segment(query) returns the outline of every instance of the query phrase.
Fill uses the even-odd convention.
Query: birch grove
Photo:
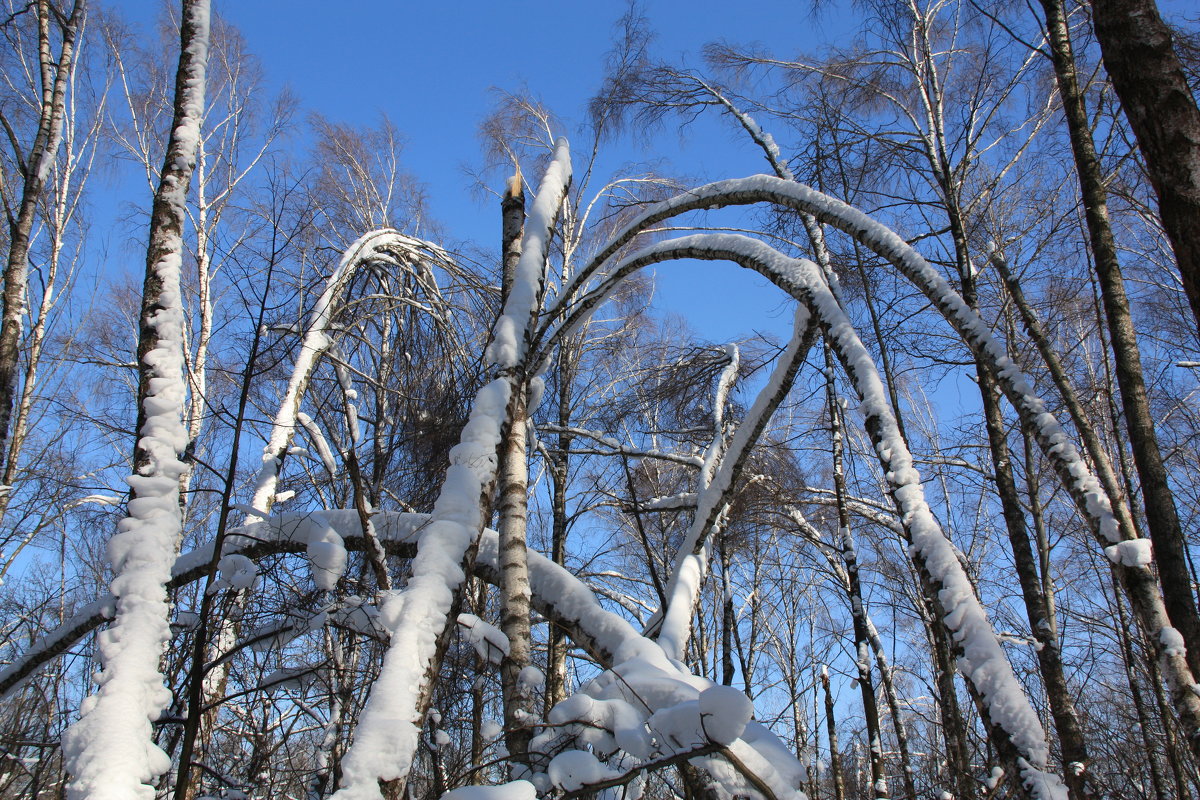
[[[1200,508],[1200,334],[1196,322],[1194,207],[1195,24],[1141,2],[1047,0],[1020,8],[938,0],[847,5],[851,34],[784,53],[723,39],[685,57],[658,47],[646,7],[628,4],[577,108],[551,108],[528,89],[499,91],[478,116],[481,152],[465,159],[496,236],[470,240],[435,214],[399,123],[347,124],[272,83],[242,34],[206,0],[168,5],[160,43],[106,4],[15,0],[1,7],[0,194],[7,216],[0,342],[0,797],[555,800],[592,796],[623,800],[993,800],[1180,800],[1200,794],[1200,585],[1193,562]],[[135,174],[134,214],[140,263],[118,276],[92,227],[122,191],[89,174],[108,159]],[[774,300],[743,321],[723,309],[753,281]],[[643,154],[718,130],[738,157],[689,148]],[[692,284],[681,308],[658,295],[668,273]]]

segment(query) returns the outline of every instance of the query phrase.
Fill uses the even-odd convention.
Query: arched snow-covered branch
[[[943,620],[961,650],[960,669],[983,701],[999,752],[1035,798],[1065,798],[1065,788],[1058,777],[1048,772],[1049,750],[1041,723],[1016,677],[950,541],[946,538],[925,500],[920,478],[898,426],[874,362],[827,284],[820,268],[811,261],[790,258],[755,238],[729,234],[698,234],[655,244],[625,258],[609,274],[601,287],[611,287],[631,272],[649,264],[677,258],[727,260],[760,273],[808,307],[820,324],[860,397],[861,408],[908,540],[912,559],[920,572],[933,581],[946,614]],[[669,640],[685,643],[691,622],[690,604],[686,615],[679,612]],[[604,298],[600,288],[584,310],[577,310],[563,325],[571,326]]]
[[[710,183],[652,205],[618,232],[564,288],[559,302],[549,311],[538,341],[543,353],[582,319],[618,279],[620,271],[638,268],[631,259],[654,262],[653,248],[614,264],[610,261],[640,234],[665,219],[696,210],[766,203],[793,209],[845,233],[887,261],[923,293],[980,361],[992,370],[1002,391],[1016,410],[1023,428],[1031,433],[1119,575],[1140,626],[1154,646],[1171,691],[1171,698],[1191,741],[1200,741],[1200,694],[1182,648],[1174,646],[1181,636],[1170,624],[1153,569],[1153,559],[1135,531],[1114,512],[1113,503],[1065,430],[1034,389],[1031,381],[1001,346],[981,318],[925,259],[900,236],[865,213],[801,183],[765,175]],[[595,291],[580,291],[602,275]]]
[[[370,264],[382,262],[414,270],[420,276],[419,265],[424,262],[452,264],[445,251],[433,244],[407,236],[391,229],[380,229],[363,235],[348,247],[335,270],[331,273],[310,314],[287,387],[271,426],[260,467],[254,483],[255,489],[249,508],[261,514],[269,513],[278,487],[280,469],[294,438],[301,405],[316,368],[333,343],[332,323],[345,299],[345,292],[360,269]],[[428,288],[433,294],[431,299],[440,305],[442,301],[435,282],[430,279]],[[434,314],[439,318],[445,314]]]

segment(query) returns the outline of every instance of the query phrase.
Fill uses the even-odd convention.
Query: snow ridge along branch
[[[170,767],[170,758],[154,743],[151,724],[172,699],[158,666],[170,634],[166,589],[182,536],[179,481],[186,468],[180,458],[188,442],[183,416],[186,387],[184,375],[184,312],[181,292],[182,236],[187,191],[196,161],[204,103],[210,27],[208,0],[185,2],[173,125],[152,213],[139,345],[139,421],[128,513],[108,545],[108,557],[116,574],[111,586],[117,604],[114,625],[98,637],[99,691],[84,701],[81,718],[63,735],[63,754],[71,779],[67,796],[92,800],[155,797],[152,781]]]

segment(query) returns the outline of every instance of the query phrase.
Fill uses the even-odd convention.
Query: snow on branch
[[[803,767],[781,742],[763,726],[750,720],[745,695],[689,673],[683,665],[668,659],[657,644],[642,637],[624,618],[602,607],[591,589],[575,575],[533,550],[529,554],[531,589],[535,607],[608,671],[584,687],[585,699],[567,699],[553,718],[580,721],[572,711],[577,705],[626,698],[609,706],[633,709],[611,717],[626,744],[627,734],[647,743],[647,759],[625,763],[624,770],[652,769],[663,754],[698,756],[690,750],[698,745],[715,753],[702,764],[718,782],[734,791],[744,791],[747,786],[768,787],[774,797],[794,798],[803,776]],[[279,552],[303,553],[314,531],[328,527],[344,538],[346,549],[361,549],[365,546],[356,510],[331,510],[318,513],[288,513],[242,527],[225,539],[224,556],[258,557]],[[30,657],[43,664],[51,650],[61,652],[99,625],[111,611],[113,598],[101,598],[87,605],[0,674],[0,691],[9,691],[32,672]],[[390,551],[408,555],[431,522],[431,515],[381,511],[376,516],[378,537]],[[353,612],[364,612],[372,627],[382,615],[356,607],[344,613],[330,606],[312,620],[290,620],[272,630],[249,632],[246,643],[259,649]],[[207,544],[176,559],[171,586],[181,586],[202,578],[213,551]],[[493,584],[499,580],[499,546],[496,532],[484,530],[474,571]],[[579,726],[568,726],[571,736],[545,740],[547,760],[575,741]],[[468,617],[458,621],[478,630],[481,638],[500,646],[497,632]],[[536,780],[544,785],[553,778],[543,771]],[[731,773],[729,764],[735,761],[739,764]]]
[[[489,508],[497,480],[498,452],[505,426],[510,423],[509,402],[517,388],[513,377],[526,353],[534,313],[542,293],[550,235],[570,183],[571,171],[568,141],[561,138],[534,200],[512,286],[486,352],[487,361],[501,374],[479,391],[458,443],[450,452],[450,463],[429,524],[422,531],[406,589],[386,598],[381,609],[382,618],[394,621],[391,643],[343,761],[343,784],[335,796],[339,800],[373,800],[380,797],[380,781],[402,780],[407,776],[419,743],[419,735],[441,647],[446,640],[454,598],[461,587],[485,523],[484,508]]]
[[[345,299],[346,290],[360,269],[379,262],[403,266],[412,271],[427,293],[439,302],[431,313],[439,319],[445,314],[437,284],[433,278],[429,263],[453,264],[448,255],[437,245],[407,236],[391,229],[380,229],[365,234],[348,247],[334,270],[326,280],[324,288],[310,312],[288,383],[271,426],[260,467],[254,482],[255,490],[250,506],[261,512],[269,511],[275,497],[282,463],[294,439],[297,424],[304,425],[312,434],[320,456],[327,469],[332,470],[332,454],[315,426],[308,426],[300,407],[317,366],[333,345],[333,320]]]
[[[668,653],[679,659],[685,653],[695,606],[699,599],[707,564],[707,542],[717,527],[720,515],[729,502],[750,453],[775,411],[788,393],[816,335],[816,321],[804,306],[800,304],[795,312],[792,337],[778,359],[770,377],[733,435],[722,458],[711,474],[702,476],[696,501],[697,507],[692,523],[680,546],[668,589],[668,605],[663,611],[663,623],[658,639]]]
[[[580,450],[576,449],[571,452],[598,455],[620,455],[635,458],[651,458],[669,461],[696,468],[703,468],[704,462],[702,457],[690,454],[674,453],[653,448],[639,448],[624,443],[602,432],[577,427],[543,423],[539,428],[544,432],[569,434],[576,437],[589,439],[608,449]]]
[[[611,285],[633,270],[658,261],[682,257],[730,261],[760,273],[805,304],[826,329],[829,340],[859,394],[865,418],[910,544],[910,552],[915,564],[936,582],[946,614],[944,621],[962,652],[960,668],[984,701],[991,723],[1001,728],[1018,753],[1018,767],[1038,798],[1065,798],[1065,788],[1057,777],[1046,771],[1050,754],[1040,721],[1015,676],[954,548],[936,521],[925,500],[920,478],[898,426],[876,367],[818,266],[809,260],[791,258],[758,240],[736,234],[700,234],[657,243],[621,260],[604,281]],[[764,176],[732,184],[755,186],[760,181],[771,181],[771,187],[791,190],[800,185]],[[685,631],[690,622],[679,622],[678,628]]]

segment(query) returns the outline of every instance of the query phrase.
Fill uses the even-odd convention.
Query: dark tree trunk
[[[829,675],[827,669],[823,667],[821,674],[821,681],[824,697],[824,702],[827,730],[834,800],[845,800],[845,789],[843,771],[840,757],[837,733],[834,703],[831,692]]]
[[[570,460],[569,451],[575,437],[564,431],[557,436],[557,447],[551,458],[550,478],[552,484],[551,557],[555,564],[564,565],[569,519],[567,507],[567,487],[570,476]],[[566,697],[566,666],[567,644],[566,638],[560,629],[551,624],[548,636],[545,700],[545,714],[548,715],[551,708]],[[568,337],[560,347],[558,359],[557,422],[564,429],[571,424],[571,395],[577,365],[578,351],[574,337]]]
[[[1052,623],[1040,572],[1032,549],[1024,512],[1014,474],[999,390],[995,378],[986,364],[976,358],[976,371],[993,469],[993,477],[1032,635],[1038,643],[1037,654],[1040,672],[1060,743],[1065,781],[1071,800],[1085,800],[1090,796],[1085,777],[1090,762],[1082,729],[1065,677],[1055,628]],[[978,311],[978,292],[967,249],[964,221],[956,203],[949,203],[950,224],[955,244],[964,301]],[[1114,507],[1119,500],[1113,497]]]
[[[997,490],[1001,503],[1010,545],[1032,635],[1038,643],[1037,654],[1040,672],[1060,743],[1065,781],[1071,800],[1082,800],[1090,796],[1085,778],[1090,762],[1083,733],[1065,676],[1056,633],[1051,621],[1038,567],[1031,544],[1011,464],[1011,457],[1004,432],[1004,425],[994,380],[985,368],[978,371],[980,389],[984,399],[984,410]]]
[[[736,619],[729,572],[731,564],[725,533],[718,534],[718,552],[721,570],[722,601],[721,608],[721,685],[732,686],[735,675],[734,646],[734,630]]]
[[[152,207],[139,328],[137,417],[133,472],[137,475],[148,474],[158,469],[152,448],[162,446],[153,430],[143,431],[153,404],[164,402],[155,383],[172,377],[146,356],[167,346],[182,347],[182,338],[172,344],[170,336],[181,336],[182,330],[172,333],[171,315],[181,304],[178,295],[183,245],[183,230],[186,196],[196,161],[208,63],[210,2],[206,0],[184,0],[181,11],[180,52],[175,78],[172,125]],[[193,645],[191,671],[185,683],[188,702],[174,796],[178,800],[192,796],[197,788],[192,782],[194,755],[203,748],[198,738],[204,715],[202,707],[204,656],[207,650],[209,618],[216,600],[213,594],[205,593]],[[230,508],[229,503],[235,462],[230,464],[223,493],[218,537],[222,536]],[[249,371],[244,375],[237,419],[241,420],[247,399]],[[216,557],[209,566],[209,580],[216,573]],[[236,428],[233,446],[235,453],[241,428]],[[216,540],[214,554],[220,550],[220,538]],[[131,498],[138,493],[131,485]]]
[[[837,503],[838,547],[845,567],[848,598],[850,602],[855,649],[855,661],[863,707],[870,763],[872,795],[876,799],[889,797],[884,761],[883,744],[876,692],[870,662],[870,644],[856,550],[851,529],[850,515],[847,503],[841,411],[834,380],[834,360],[827,342],[823,348],[826,373],[827,408],[829,413],[835,495]]]
[[[515,277],[515,270],[522,251],[522,239],[525,217],[525,200],[521,172],[518,164],[514,175],[510,178],[501,202],[502,220],[502,231],[501,252],[502,256],[501,293],[501,309],[503,307]]]
[[[1193,675],[1200,674],[1200,616],[1197,612],[1187,568],[1186,546],[1158,443],[1146,390],[1134,325],[1117,255],[1117,250],[1107,212],[1106,193],[1077,76],[1062,0],[1042,0],[1052,57],[1080,185],[1085,215],[1113,351],[1115,372],[1121,396],[1123,414],[1140,483],[1147,525],[1153,544],[1163,597],[1171,624],[1182,634],[1186,645],[1187,662]],[[1200,753],[1200,739],[1195,740],[1192,748]]]
[[[1114,597],[1112,602],[1116,606],[1118,627],[1116,632],[1120,642],[1122,659],[1129,689],[1138,721],[1138,733],[1147,754],[1146,761],[1149,770],[1151,783],[1156,800],[1165,800],[1164,781],[1159,763],[1158,755],[1162,748],[1154,740],[1154,734],[1150,715],[1137,677],[1139,661],[1134,654],[1129,623],[1122,600],[1121,589],[1118,578],[1114,575],[1113,580]]]
[[[1200,331],[1200,112],[1172,43],[1171,31],[1161,17],[1153,0],[1093,0],[1093,20],[1105,67],[1135,135],[1157,197],[1162,224],[1176,256],[1182,284],[1196,322]]]

